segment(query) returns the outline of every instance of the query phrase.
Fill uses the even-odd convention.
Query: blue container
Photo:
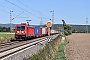
[[[36,27],[35,25],[34,29],[35,27],[35,32],[34,30],[35,35],[38,34],[40,34],[40,27]]]

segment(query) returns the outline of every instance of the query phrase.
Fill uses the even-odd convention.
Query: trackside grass
[[[54,60],[59,47],[61,43],[61,36],[60,35],[53,40],[47,44],[46,45],[46,46],[37,53],[33,55],[29,58],[27,59],[23,59],[26,60]]]
[[[64,48],[67,43],[68,45],[68,41],[66,41],[62,43],[59,47],[59,48],[57,52],[57,54],[54,60],[66,60],[66,58],[64,52]]]

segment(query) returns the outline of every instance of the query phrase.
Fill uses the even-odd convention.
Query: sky
[[[62,24],[62,19],[65,20],[66,24],[74,24],[78,25],[77,24],[81,25],[86,24],[86,18],[87,16],[88,24],[90,24],[90,0],[0,0],[0,23],[5,24],[10,23],[10,15],[11,15],[12,22],[13,24],[26,23],[26,20],[31,20],[29,23],[32,25],[39,25],[41,20],[42,20],[42,23],[45,24],[49,21],[52,21],[49,19],[52,19],[52,12],[49,12],[54,10],[54,24]],[[10,10],[12,11],[11,14],[10,14]]]

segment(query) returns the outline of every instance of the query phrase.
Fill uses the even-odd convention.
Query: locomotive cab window
[[[25,30],[25,26],[17,26],[17,30]]]

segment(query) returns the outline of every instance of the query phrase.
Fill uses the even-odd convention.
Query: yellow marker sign
[[[51,22],[47,22],[46,26],[48,27],[48,36],[50,36],[50,28],[52,25],[52,23]]]
[[[46,26],[49,27],[53,26],[52,25],[52,23],[51,22],[47,22]]]

